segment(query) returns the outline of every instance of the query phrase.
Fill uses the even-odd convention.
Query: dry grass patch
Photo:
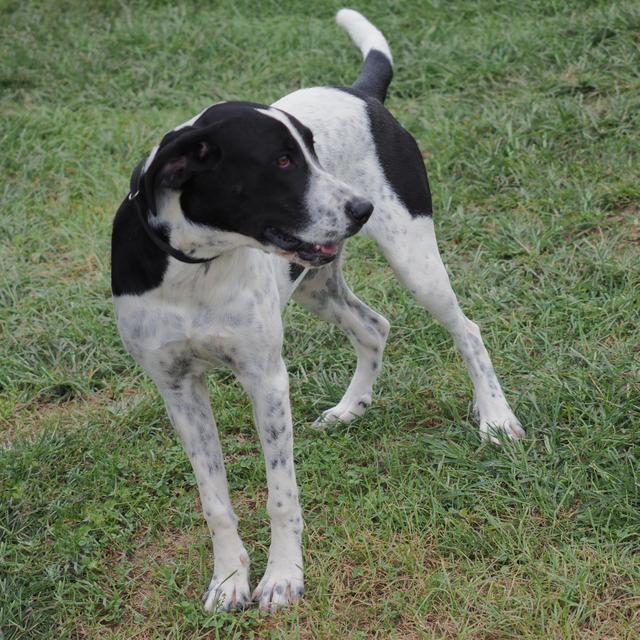
[[[116,400],[126,398],[130,402],[137,393],[133,390],[126,390],[120,393],[118,399],[114,398],[109,389],[93,393],[60,400],[53,400],[46,398],[37,398],[27,403],[19,403],[12,406],[7,416],[0,415],[0,448],[9,448],[17,438],[32,439],[41,433],[43,429],[55,430],[79,429],[96,420],[104,422],[104,415]]]

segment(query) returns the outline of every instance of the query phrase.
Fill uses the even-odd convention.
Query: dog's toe
[[[258,602],[259,609],[264,612],[271,612],[298,602],[304,593],[304,584],[301,576],[301,572],[296,568],[293,575],[288,575],[275,571],[267,572],[254,592],[253,599]]]
[[[347,400],[343,400],[336,406],[323,412],[323,413],[313,424],[314,427],[321,429],[325,428],[337,422],[349,423],[356,418],[363,415],[371,404],[371,395],[360,396],[356,401]]]
[[[249,585],[245,576],[232,575],[223,580],[218,580],[215,575],[208,588],[203,595],[204,610],[208,612],[219,611],[229,612],[230,611],[241,610],[249,606],[252,601],[250,595]]]
[[[495,444],[501,444],[506,440],[520,440],[524,438],[526,434],[520,423],[514,415],[501,420],[482,420],[480,423],[480,435],[482,440],[486,441],[490,441]]]

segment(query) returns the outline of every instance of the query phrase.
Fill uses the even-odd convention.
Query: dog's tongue
[[[338,249],[337,245],[333,244],[329,244],[325,245],[316,245],[316,249],[321,253],[327,255],[334,255],[337,253]]]

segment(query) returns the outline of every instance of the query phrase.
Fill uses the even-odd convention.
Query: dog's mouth
[[[339,249],[338,245],[334,244],[313,244],[302,240],[280,229],[272,227],[267,227],[263,233],[266,240],[277,247],[282,250],[283,255],[290,258],[298,258],[296,260],[312,266],[321,266],[330,262],[337,256]]]

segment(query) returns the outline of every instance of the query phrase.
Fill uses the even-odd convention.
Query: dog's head
[[[167,134],[146,160],[139,179],[151,212],[158,212],[157,224],[170,223],[173,244],[181,233],[175,227],[186,229],[180,249],[194,255],[202,247],[250,245],[284,255],[307,266],[319,266],[332,260],[338,252],[337,243],[357,232],[368,219],[373,209],[372,204],[358,195],[349,187],[322,169],[316,157],[312,132],[293,117],[277,109],[250,103],[228,102],[211,107],[192,121]],[[192,239],[198,234],[202,234],[203,244]]]

